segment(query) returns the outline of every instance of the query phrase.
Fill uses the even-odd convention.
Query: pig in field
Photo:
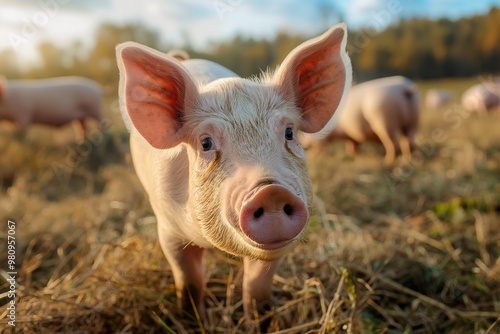
[[[180,61],[182,61],[190,59],[190,57],[188,53],[184,50],[180,49],[175,49],[168,52],[167,51],[167,56],[173,57]]]
[[[349,153],[355,154],[359,143],[370,141],[382,142],[386,152],[384,162],[388,165],[393,163],[398,149],[400,148],[406,160],[411,158],[411,150],[414,145],[414,137],[418,126],[419,116],[419,106],[417,89],[413,82],[401,76],[394,76],[365,82],[351,88],[344,110],[341,112],[336,127],[326,136],[319,140],[306,136],[304,141],[312,146],[316,151],[326,144],[335,139],[347,139]]]
[[[15,123],[21,130],[25,130],[30,124],[39,124],[60,127],[77,120],[81,128],[77,130],[77,138],[83,139],[86,127],[85,120],[90,117],[101,124],[102,118],[102,89],[100,85],[90,79],[79,77],[63,77],[37,80],[0,80],[0,118]]]
[[[445,107],[453,101],[453,97],[450,91],[446,90],[438,89],[431,89],[426,93],[425,102],[425,106],[430,109],[437,109]]]
[[[276,72],[262,75],[261,79],[245,80],[218,64],[205,60],[193,59],[182,62],[139,44],[128,42],[117,46],[117,56],[120,73],[120,102],[123,117],[130,131],[131,151],[135,169],[147,193],[158,221],[159,241],[173,271],[180,306],[189,309],[194,305],[203,315],[205,290],[203,260],[204,249],[214,247],[244,259],[243,302],[247,321],[257,310],[260,314],[270,305],[272,280],[281,258],[302,235],[311,214],[312,190],[303,149],[296,139],[298,132],[314,133],[329,127],[334,113],[340,108],[351,81],[350,61],[345,51],[346,27],[342,24],[333,27],[322,35],[299,46],[290,53]]]
[[[470,112],[477,112],[481,114],[486,114],[487,112],[496,108],[500,110],[500,79],[498,78],[496,79],[478,84],[471,87],[464,92],[462,96],[462,105],[464,109]]]

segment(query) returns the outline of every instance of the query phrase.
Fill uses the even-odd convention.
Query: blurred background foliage
[[[444,19],[403,19],[383,30],[367,29],[350,31],[348,49],[353,65],[355,81],[364,81],[373,78],[398,74],[407,76],[413,79],[433,79],[447,77],[463,77],[494,73],[500,73],[500,8],[492,8],[487,14],[473,16],[456,20]],[[203,58],[216,61],[245,77],[256,74],[280,63],[288,52],[310,36],[302,36],[292,35],[283,30],[277,33],[273,40],[249,38],[238,36],[229,41],[214,43],[206,50],[195,50],[188,41],[185,45],[169,46],[161,42],[160,33],[140,24],[117,25],[108,23],[100,25],[95,33],[93,46],[86,47],[82,41],[75,40],[70,47],[60,48],[48,40],[37,45],[40,61],[33,64],[20,64],[15,51],[11,49],[0,50],[0,72],[9,79],[22,78],[39,78],[70,75],[80,75],[90,77],[109,87],[115,87],[118,79],[115,57],[115,45],[121,42],[131,40],[136,41],[165,52],[175,47],[187,50],[193,58]]]

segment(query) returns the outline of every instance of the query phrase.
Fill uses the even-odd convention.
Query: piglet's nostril
[[[289,204],[286,204],[283,209],[284,213],[289,216],[291,216],[292,215],[294,210],[293,211],[293,207]]]
[[[255,211],[254,214],[253,213],[255,219],[257,219],[261,217],[264,213],[264,209],[261,207]]]

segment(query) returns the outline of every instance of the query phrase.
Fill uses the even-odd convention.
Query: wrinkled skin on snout
[[[160,243],[173,271],[180,306],[184,308],[196,307],[202,315],[204,311],[203,295],[204,290],[203,248],[213,247],[244,258],[243,300],[246,315],[249,320],[256,311],[262,312],[269,306],[273,276],[281,258],[302,235],[311,214],[312,192],[303,149],[296,139],[299,132],[313,133],[331,128],[335,112],[340,109],[351,80],[350,63],[345,51],[346,35],[345,25],[337,25],[322,35],[299,46],[291,52],[277,71],[253,80],[244,79],[218,64],[204,60],[189,59],[181,62],[137,43],[127,42],[116,47],[120,74],[120,100],[124,119],[131,132],[131,151],[137,173],[148,194],[157,219]]]

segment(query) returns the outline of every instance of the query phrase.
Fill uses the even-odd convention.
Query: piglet
[[[347,33],[344,24],[333,27],[322,35],[305,42],[293,50],[274,73],[267,73],[256,79],[244,79],[220,65],[206,60],[194,59],[180,61],[140,44],[127,42],[117,46],[117,57],[120,73],[120,102],[123,118],[130,131],[131,152],[136,172],[148,195],[157,219],[159,241],[173,272],[179,304],[184,309],[195,307],[203,315],[205,286],[203,259],[204,249],[214,247],[244,259],[243,298],[244,311],[247,319],[269,307],[273,277],[282,256],[289,253],[294,243],[300,239],[311,215],[312,190],[303,148],[296,139],[299,132],[313,133],[330,128],[334,121],[334,115],[340,108],[351,82],[350,61],[345,51]]]
[[[81,77],[62,77],[38,80],[0,80],[0,118],[15,123],[20,130],[24,130],[31,124],[39,124],[60,127],[74,121],[78,121],[81,127],[77,133],[78,139],[82,140],[86,130],[85,121],[89,117],[102,124],[102,103],[103,91],[99,84],[89,79]]]
[[[461,101],[463,108],[467,111],[472,112],[476,112],[483,115],[487,114],[491,110],[500,109],[500,79],[496,79],[487,81],[473,86],[469,88],[463,93]]]
[[[411,151],[415,145],[414,140],[419,121],[419,96],[417,88],[411,80],[401,76],[394,76],[368,81],[352,87],[344,109],[339,118],[337,125],[328,135],[318,140],[312,136],[304,136],[303,143],[313,147],[313,151],[318,151],[322,146],[336,139],[347,139],[349,154],[355,154],[359,143],[373,141],[382,143],[386,152],[384,162],[387,166],[394,162],[399,147],[407,160],[411,160]]]
[[[426,93],[425,102],[425,106],[429,109],[437,109],[442,108],[448,105],[453,101],[453,97],[452,93],[448,90],[438,89],[431,89]]]

